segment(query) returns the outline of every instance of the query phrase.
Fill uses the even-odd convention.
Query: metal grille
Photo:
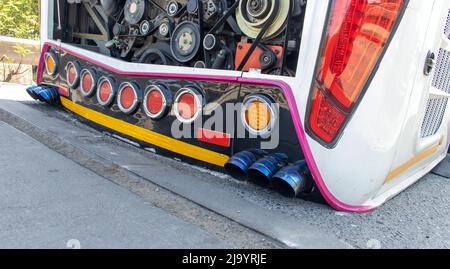
[[[421,129],[421,137],[424,138],[435,135],[438,131],[442,124],[445,114],[448,103],[448,98],[442,98],[438,99],[429,99],[423,123]],[[436,69],[433,77],[432,86],[436,88],[445,92],[450,93],[450,52],[443,49],[440,49],[436,65]]]
[[[443,98],[439,99],[430,99],[428,102],[427,108],[422,126],[421,133],[422,139],[436,134],[440,127],[442,123],[445,112],[448,102],[448,98]]]
[[[440,90],[450,93],[450,52],[443,49],[440,49],[436,64],[436,68],[432,83],[432,86]]]

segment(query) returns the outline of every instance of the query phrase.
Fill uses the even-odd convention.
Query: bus
[[[229,174],[238,180],[246,180],[277,191],[285,196],[326,203],[338,211],[365,213],[372,211],[426,175],[447,156],[450,140],[450,0],[444,0],[169,0],[42,0],[40,4],[41,20],[41,54],[36,85],[27,90],[33,98],[52,104],[57,103],[94,126],[138,143],[143,148],[190,163]]]

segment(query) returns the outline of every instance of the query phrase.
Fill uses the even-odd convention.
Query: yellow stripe
[[[429,149],[424,151],[415,157],[404,164],[395,169],[391,171],[386,180],[385,183],[387,183],[391,181],[410,168],[419,162],[425,159],[438,152],[441,145],[441,142],[440,144],[430,148]]]
[[[151,131],[112,117],[106,115],[77,104],[61,96],[61,102],[63,106],[75,113],[85,118],[98,124],[126,135],[167,150],[187,156],[191,158],[215,165],[223,167],[229,158],[228,156],[183,142],[177,140]]]

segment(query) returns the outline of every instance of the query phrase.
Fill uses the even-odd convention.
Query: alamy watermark
[[[255,115],[262,122],[263,130],[256,130],[246,123],[246,111],[243,111],[243,103],[228,103],[223,106],[216,103],[209,103],[203,110],[196,120],[190,123],[186,123],[178,120],[173,121],[171,128],[171,136],[177,139],[197,139],[201,136],[205,136],[209,139],[217,138],[220,139],[225,138],[225,135],[232,139],[260,139],[261,143],[260,148],[264,150],[270,150],[278,147],[280,140],[279,112],[280,108],[278,104],[271,104],[266,113],[266,117],[259,115]],[[199,129],[211,130],[215,132],[213,134],[198,132]]]

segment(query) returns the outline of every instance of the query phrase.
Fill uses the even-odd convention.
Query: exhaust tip
[[[286,165],[288,158],[286,154],[276,153],[269,156],[260,159],[256,162],[249,168],[248,175],[250,180],[254,181],[257,185],[267,186],[271,184],[272,177],[283,167]]]
[[[36,90],[37,86],[30,86],[32,87],[28,87],[26,90],[29,95],[35,100],[38,100],[38,97],[36,93],[35,92],[35,88]]]
[[[287,198],[296,198],[298,195],[287,182],[281,181],[277,181],[273,183],[275,185],[273,185],[276,192]]]
[[[227,163],[226,165],[225,163],[225,168],[229,175],[233,177],[234,178],[241,180],[245,180],[245,179],[247,175],[246,170],[242,167],[239,166],[239,165],[231,163]]]
[[[312,185],[312,179],[307,175],[309,174],[306,162],[303,161],[298,164],[286,167],[281,170],[274,176],[272,181],[274,189],[282,195],[289,198],[295,198],[300,194],[306,192],[310,189],[310,185]]]
[[[281,179],[283,178],[274,177],[273,182],[273,186],[274,190],[281,194],[283,196],[289,198],[294,198],[298,196],[300,192],[298,189],[294,180],[288,180],[285,178]]]
[[[35,92],[37,96],[38,100],[44,103],[47,103],[46,99],[45,99],[43,94],[42,94],[45,90],[44,88],[40,87],[39,87],[35,89]]]
[[[251,165],[255,162],[257,158],[254,153],[253,153],[249,151],[245,151],[238,153],[229,159],[229,161],[225,164],[225,168],[230,175],[235,178],[239,180],[244,180],[246,179],[248,170]]]
[[[43,86],[31,86],[26,89],[27,93],[34,99],[46,103],[50,105],[54,105],[58,103],[59,101],[59,94],[57,89],[53,87]]]
[[[248,172],[248,178],[252,181],[258,185],[266,187],[270,185],[272,176],[273,176],[273,172],[271,171],[261,163],[254,163],[256,164],[252,165]]]
[[[44,100],[44,102],[45,102],[50,105],[55,105],[58,103],[59,99],[59,94],[57,89],[52,87],[42,87],[42,89],[38,92],[38,96]]]

